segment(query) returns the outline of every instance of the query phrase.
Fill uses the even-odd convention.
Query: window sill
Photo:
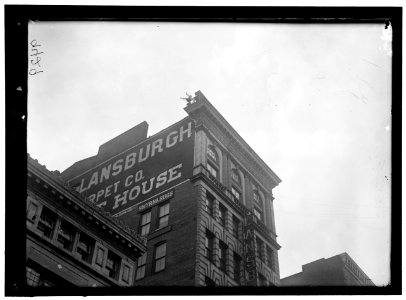
[[[155,230],[154,232],[150,233],[147,237],[148,240],[151,240],[155,238],[172,230],[172,225],[168,225],[168,226],[163,227]]]

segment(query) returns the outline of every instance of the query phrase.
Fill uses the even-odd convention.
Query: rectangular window
[[[108,276],[114,279],[117,279],[119,271],[120,266],[120,262],[121,258],[113,252],[109,251],[107,255],[106,268],[108,271]]]
[[[259,220],[263,221],[263,214],[259,209],[255,207],[254,210],[254,214]]]
[[[226,244],[220,241],[219,244],[219,255],[220,269],[224,272],[226,272],[226,268],[227,252],[227,248]]]
[[[221,224],[225,227],[226,225],[226,216],[227,210],[224,206],[220,204],[219,207],[219,220]]]
[[[141,226],[140,228],[141,236],[145,236],[145,235],[149,234],[150,230],[151,216],[151,211],[148,212],[141,215]]]
[[[208,230],[206,230],[205,239],[205,255],[208,260],[213,261],[213,250],[214,238],[214,234],[212,233]]]
[[[217,171],[211,164],[207,163],[207,169],[212,176],[216,178],[217,178]]]
[[[232,231],[233,235],[237,237],[238,239],[239,237],[239,230],[240,222],[238,218],[234,216],[232,218]]]
[[[76,251],[80,256],[83,261],[90,262],[91,254],[93,250],[95,243],[95,241],[87,235],[83,233],[80,233],[80,235]]]
[[[208,286],[216,286],[215,282],[211,279],[209,277],[205,276],[205,285]]]
[[[75,233],[75,228],[69,223],[65,221],[61,221],[59,228],[58,227],[57,241],[63,248],[69,251],[73,250],[72,249]]]
[[[267,263],[270,268],[275,271],[275,260],[274,251],[269,247],[266,248],[267,254]]]
[[[214,149],[211,147],[209,147],[207,151],[208,156],[212,159],[213,159],[213,161],[217,162],[217,154],[216,154]]]
[[[160,228],[164,227],[168,225],[169,217],[170,204],[168,203],[164,204],[159,207],[158,224],[158,228]]]
[[[239,283],[240,282],[241,264],[242,259],[241,258],[238,254],[234,253],[233,258],[234,276],[234,280]]]
[[[213,216],[213,212],[214,200],[215,199],[213,195],[212,195],[208,192],[206,192],[206,204],[205,209],[207,213],[211,216]]]
[[[27,211],[27,219],[33,222],[35,221],[37,212],[38,210],[38,205],[36,203],[32,202],[30,202]]]
[[[34,287],[39,286],[40,280],[40,274],[33,269],[29,267],[26,267],[26,273],[27,281],[27,285]]]
[[[259,285],[262,286],[266,286],[268,285],[267,282],[266,278],[261,274],[258,274],[259,280]]]
[[[241,196],[240,197],[240,192],[238,191],[233,187],[231,189],[232,196],[234,200],[240,200]]]
[[[57,218],[57,215],[49,209],[47,207],[43,207],[37,229],[42,232],[44,236],[49,237],[47,238],[52,238]]]
[[[164,243],[162,243],[155,246],[154,263],[154,269],[156,273],[165,269],[166,253],[166,242]]]
[[[136,280],[138,280],[144,278],[145,276],[146,263],[147,253],[145,253],[140,257],[138,258],[137,265]]]
[[[260,260],[264,261],[264,244],[262,240],[260,238],[256,237],[255,236],[255,240],[257,256]]]

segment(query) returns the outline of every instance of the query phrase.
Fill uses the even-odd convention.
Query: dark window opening
[[[80,233],[80,235],[76,251],[80,256],[83,261],[90,262],[92,252],[94,248],[95,242],[94,240],[87,235],[83,233]]]
[[[37,229],[42,232],[44,236],[48,238],[52,238],[57,218],[57,215],[49,209],[47,207],[43,207]]]
[[[137,263],[136,280],[138,280],[144,278],[145,276],[146,263],[147,253],[144,253],[140,258],[139,256]]]
[[[151,216],[151,211],[150,211],[141,215],[141,223],[140,230],[141,236],[145,236],[145,235],[149,234],[150,230]]]
[[[69,223],[65,221],[62,221],[58,229],[57,242],[65,249],[69,251],[72,250],[73,243],[75,234],[75,228]]]
[[[158,223],[158,228],[161,228],[167,226],[169,222],[169,216],[170,204],[168,203],[165,204],[159,207],[159,213],[158,218],[159,216]]]
[[[205,239],[205,252],[204,254],[209,261],[213,261],[213,250],[214,238],[214,234],[212,233],[208,230],[206,230]]]
[[[113,252],[109,251],[107,255],[106,268],[108,271],[108,275],[110,278],[117,279],[118,275],[118,271],[120,266],[120,262],[121,258]]]

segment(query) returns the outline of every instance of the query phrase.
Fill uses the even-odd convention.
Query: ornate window
[[[205,252],[204,254],[209,261],[213,261],[213,252],[214,238],[214,234],[208,230],[206,230],[205,239]]]
[[[227,211],[226,207],[221,204],[219,206],[219,220],[221,224],[225,227],[226,223],[226,215]]]
[[[239,191],[234,187],[232,187],[231,190],[233,200],[235,200],[240,201],[241,197],[241,195]]]
[[[215,146],[210,145],[207,150],[207,155],[211,160],[217,164],[218,164],[218,156],[216,151],[214,147]]]
[[[219,257],[220,269],[224,272],[226,272],[226,268],[227,252],[227,248],[228,248],[226,244],[221,241],[219,243]]]
[[[207,169],[211,175],[218,179],[219,171],[220,167],[219,166],[219,158],[217,152],[214,147],[215,146],[209,145],[207,149],[207,163],[206,165]]]
[[[233,181],[233,183],[237,184],[240,188],[241,186],[241,180],[240,175],[239,175],[237,170],[235,169],[233,169],[231,173],[231,177]]]
[[[234,272],[233,277],[235,281],[239,283],[240,282],[241,264],[242,259],[241,258],[238,254],[234,252],[233,259]]]
[[[208,192],[206,192],[205,207],[206,212],[211,216],[213,216],[214,199],[215,199],[213,195]]]

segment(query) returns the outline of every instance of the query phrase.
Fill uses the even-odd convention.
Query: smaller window
[[[151,216],[151,211],[148,212],[141,215],[141,226],[140,228],[141,236],[145,236],[145,235],[149,234],[150,230]]]
[[[156,273],[165,269],[166,253],[166,242],[155,246],[154,263],[154,269]]]
[[[87,235],[83,233],[80,233],[80,235],[76,251],[80,256],[83,261],[90,262],[91,254],[93,250],[95,243],[95,241]]]
[[[238,218],[233,215],[232,220],[232,231],[233,235],[237,237],[238,239],[239,237],[239,230],[240,222]]]
[[[257,256],[260,260],[264,261],[264,255],[265,257],[264,250],[264,244],[262,240],[260,238],[256,237],[255,240],[256,246]]]
[[[220,269],[224,272],[226,272],[226,268],[227,252],[227,248],[226,244],[220,241],[219,244],[219,255]]]
[[[212,233],[208,230],[206,230],[205,239],[205,252],[204,254],[209,261],[213,261],[213,250],[214,238],[214,234]]]
[[[233,272],[234,277],[233,277],[235,281],[239,283],[240,282],[241,270],[241,263],[242,259],[241,258],[238,254],[234,253],[233,257],[233,261],[234,273]]]
[[[57,218],[57,215],[49,209],[47,207],[43,207],[37,229],[42,232],[45,237],[52,238]]]
[[[206,276],[205,277],[205,285],[208,286],[216,286],[215,282],[210,278]]]
[[[221,224],[225,227],[226,225],[226,216],[227,210],[221,203],[219,206],[219,220]]]
[[[254,214],[259,220],[263,221],[263,214],[256,206],[254,209]]]
[[[212,176],[216,178],[217,178],[217,172],[216,168],[209,163],[207,163],[207,169]]]
[[[205,209],[207,213],[211,216],[213,216],[214,199],[215,199],[213,195],[208,192],[206,192],[206,196],[205,203],[206,201]]]
[[[73,241],[74,241],[75,232],[75,228],[69,223],[63,220],[60,224],[60,225],[58,230],[57,241],[63,248],[69,251],[72,250]]]
[[[270,268],[275,271],[275,258],[274,251],[269,247],[266,248],[267,254],[267,263]]]
[[[240,175],[239,175],[237,170],[235,169],[233,169],[231,173],[232,180],[239,186],[241,186],[241,182]]]
[[[35,221],[37,216],[36,216],[38,209],[38,205],[35,203],[31,201],[30,200],[29,206],[27,212],[27,219],[33,222]]]
[[[241,197],[241,196],[240,192],[233,187],[232,186],[231,191],[233,200],[237,200],[239,201]]]
[[[165,204],[159,207],[159,211],[158,228],[160,228],[164,227],[168,225],[169,218],[169,214],[170,204],[168,203]]]
[[[147,253],[145,253],[140,257],[138,258],[137,265],[136,280],[137,280],[141,279],[145,277],[146,261]]]
[[[106,269],[108,270],[108,276],[114,279],[117,279],[120,263],[121,258],[113,252],[109,251],[107,255]]]
[[[36,272],[35,270],[29,267],[26,267],[26,271],[27,283],[28,285],[34,287],[39,286],[40,280],[40,273]]]
[[[210,158],[215,162],[217,163],[218,162],[217,153],[214,148],[213,146],[209,146],[207,150],[207,154],[209,158]]]
[[[261,274],[260,273],[258,274],[259,280],[259,285],[262,286],[266,286],[268,285],[267,282],[266,278]]]

